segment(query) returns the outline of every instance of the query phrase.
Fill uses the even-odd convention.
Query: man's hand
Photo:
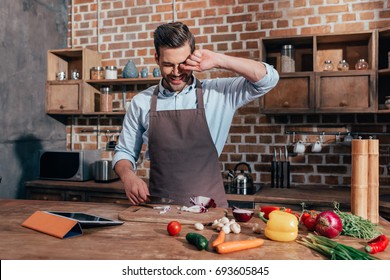
[[[183,70],[200,72],[209,70],[218,67],[218,66],[216,62],[216,58],[217,54],[211,51],[205,49],[203,50],[196,50],[186,59],[185,63],[180,65],[180,66]]]
[[[146,183],[141,179],[135,175],[134,175],[129,178],[123,180],[124,186],[125,191],[127,196],[132,204],[137,205],[141,203],[143,203],[147,201],[147,196],[149,195],[149,191]]]
[[[150,193],[147,184],[135,174],[133,170],[134,170],[132,165],[130,161],[126,160],[121,160],[116,163],[115,167],[115,171],[118,175],[123,183],[126,194],[132,204],[136,205],[147,201],[147,197]]]

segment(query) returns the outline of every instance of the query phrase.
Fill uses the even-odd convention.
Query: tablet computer
[[[80,225],[82,228],[86,228],[103,226],[107,226],[120,225],[124,223],[122,221],[106,218],[99,216],[81,212],[71,212],[51,211],[47,211],[48,213],[61,216],[72,219],[76,220]]]

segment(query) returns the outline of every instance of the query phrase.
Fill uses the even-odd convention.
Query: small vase
[[[139,74],[138,70],[136,66],[132,60],[129,60],[127,64],[125,66],[123,70],[123,78],[138,78]]]

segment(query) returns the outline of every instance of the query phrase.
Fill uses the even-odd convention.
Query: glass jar
[[[368,68],[368,63],[363,59],[359,59],[359,60],[355,65],[355,70],[367,70]]]
[[[349,70],[349,64],[345,61],[347,60],[341,60],[338,65],[338,67],[337,67],[339,71],[345,71]]]
[[[330,60],[325,60],[323,66],[323,71],[333,71],[334,67],[332,61]]]
[[[281,72],[295,72],[295,62],[294,53],[295,55],[294,47],[291,45],[283,45],[281,51]]]
[[[91,80],[99,80],[104,79],[104,68],[99,66],[95,66],[97,67],[92,67],[90,71]]]
[[[100,90],[100,111],[103,112],[112,112],[112,99],[111,88],[109,87],[101,87]]]
[[[106,66],[105,69],[105,79],[117,79],[117,67],[115,66]]]

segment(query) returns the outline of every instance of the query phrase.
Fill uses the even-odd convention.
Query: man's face
[[[179,92],[183,90],[187,84],[191,82],[192,75],[192,71],[185,71],[181,70],[180,65],[184,63],[191,53],[191,49],[188,43],[182,47],[178,48],[160,48],[160,57],[157,57],[157,53],[155,56],[156,61],[160,68],[161,74],[163,78],[164,87],[165,87],[172,92]]]

